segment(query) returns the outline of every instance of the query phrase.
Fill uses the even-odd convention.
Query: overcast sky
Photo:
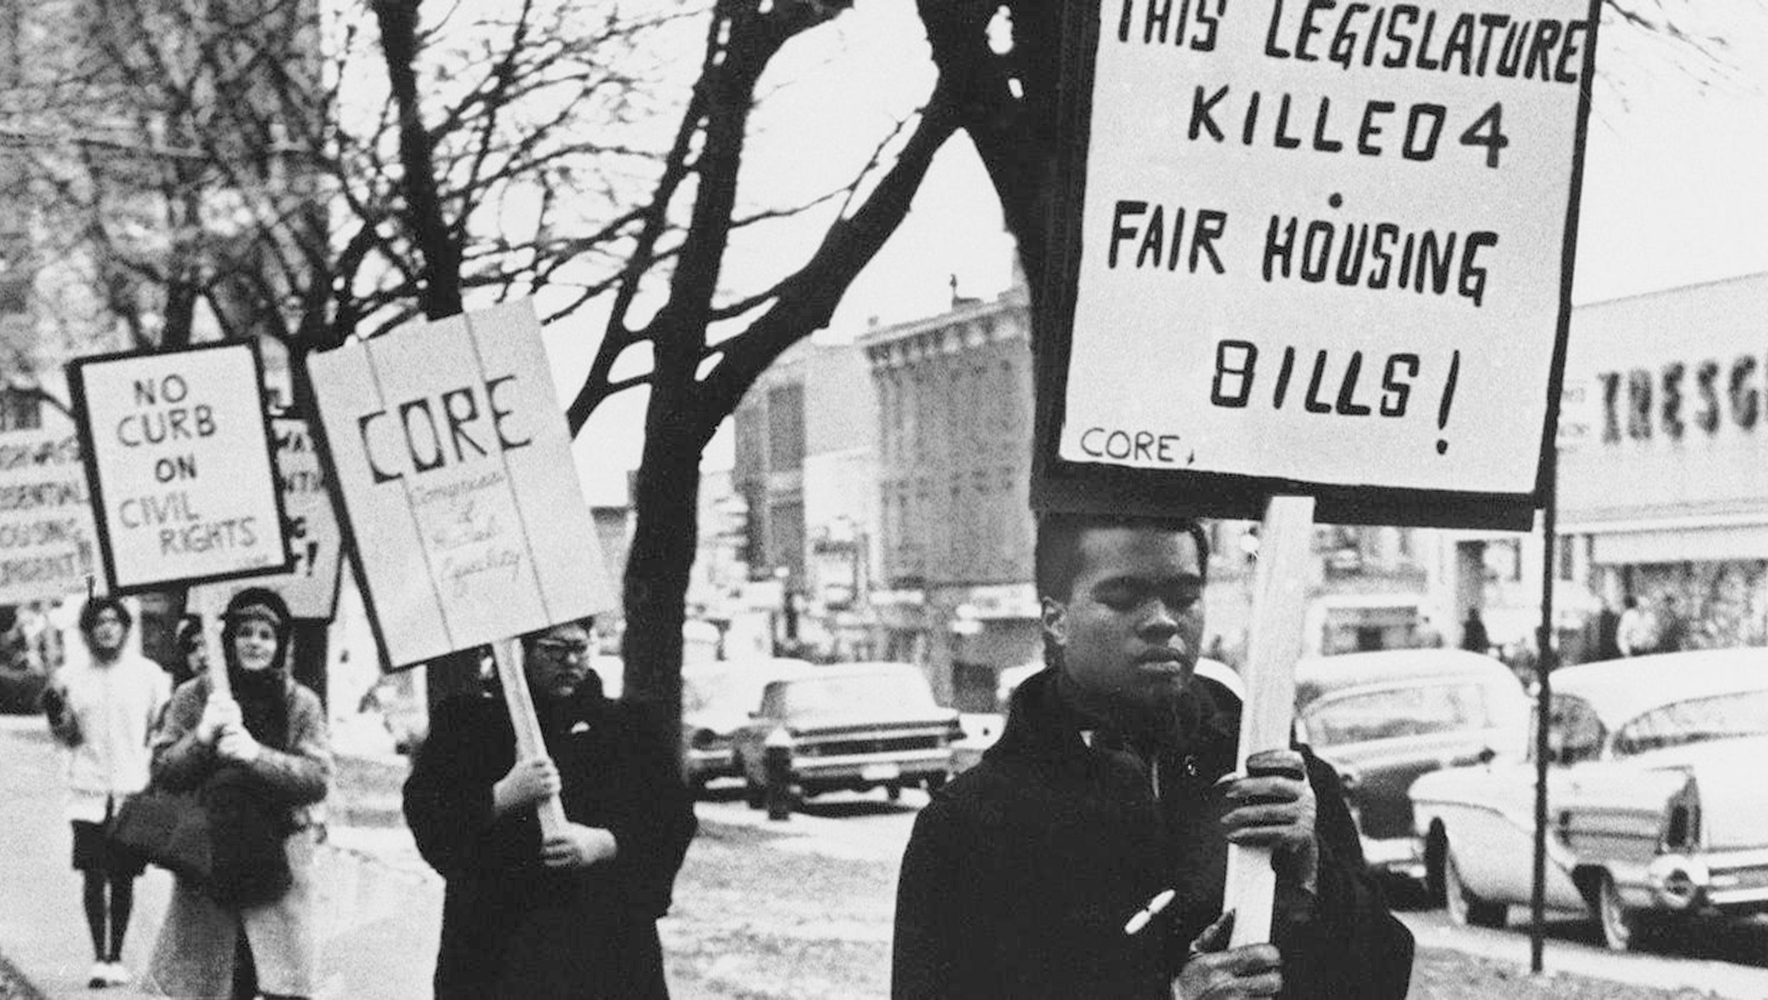
[[[1588,139],[1574,300],[1595,301],[1768,270],[1768,13],[1764,0],[1662,0],[1693,34],[1721,39],[1714,64],[1686,45],[1607,24],[1599,43],[1597,84]],[[913,110],[931,87],[932,71],[914,6],[891,0],[862,0],[836,24],[789,49],[766,80],[776,89],[763,102],[745,184],[752,197],[799,192],[840,179],[894,121]],[[992,296],[1009,283],[1011,243],[1002,232],[998,207],[973,151],[961,140],[948,143],[901,230],[850,291],[826,337],[851,338],[874,316],[886,324],[935,314],[948,304],[952,274],[964,295]],[[625,474],[639,460],[639,395],[604,405],[578,440],[578,458],[592,502],[623,499]],[[727,285],[748,289],[802,258],[820,229],[806,229],[766,246],[741,248],[727,264]],[[580,324],[559,324],[547,331],[563,393],[580,384],[590,356]],[[707,452],[707,467],[730,466],[728,429]]]

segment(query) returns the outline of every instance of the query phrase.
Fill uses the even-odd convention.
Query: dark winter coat
[[[1013,698],[1004,734],[978,765],[944,788],[920,814],[905,854],[897,895],[892,995],[900,1000],[931,998],[1142,998],[1166,1000],[1191,943],[1222,911],[1227,845],[1217,821],[1228,810],[1214,780],[1234,767],[1238,723],[1200,695],[1190,752],[1165,752],[1156,778],[1134,753],[1111,747],[1109,737],[1094,737],[1090,746],[1054,697],[1052,672],[1027,679]],[[1283,956],[1284,997],[1341,1000],[1385,1000],[1406,995],[1413,952],[1412,936],[1391,914],[1363,870],[1359,841],[1335,773],[1304,751],[1317,799],[1320,858],[1316,896],[1311,900],[1281,877],[1272,935]],[[1125,923],[1162,889],[1178,891],[1171,906],[1136,935],[1125,934]]]
[[[494,819],[492,786],[515,763],[515,736],[500,694],[456,697],[439,707],[404,789],[405,815],[422,855],[447,880],[442,929],[434,986],[436,998],[545,1000],[549,998],[641,1000],[668,996],[655,920],[668,910],[673,884],[696,826],[690,797],[656,722],[640,706],[606,700],[593,676],[568,703],[537,703],[546,746],[561,775],[563,808],[570,821],[610,830],[618,845],[615,859],[579,871],[550,871],[540,863],[541,835],[533,807]]]

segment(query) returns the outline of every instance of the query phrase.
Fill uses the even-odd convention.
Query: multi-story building
[[[874,641],[869,596],[879,553],[876,510],[877,413],[874,394],[862,353],[852,346],[804,342],[790,349],[758,379],[734,414],[735,443],[732,487],[742,498],[749,537],[745,548],[751,577],[777,583],[779,604],[775,633],[781,647],[797,646],[824,655],[853,660],[883,654]]]
[[[1039,648],[1038,604],[1032,584],[1032,523],[1027,502],[1033,403],[1028,297],[1021,284],[992,301],[954,299],[953,308],[940,316],[869,330],[859,338],[878,396],[880,454],[877,492],[882,540],[879,576],[883,589],[873,595],[890,656],[927,662],[939,692],[958,708],[992,710],[996,675],[1001,668],[1030,660]]]
[[[1560,555],[1565,574],[1576,578],[1613,611],[1628,597],[1642,601],[1659,614],[1674,614],[1687,624],[1686,643],[1697,647],[1768,645],[1768,361],[1762,319],[1768,312],[1768,272],[1583,305],[1574,310],[1566,378],[1574,399],[1581,392],[1585,405],[1568,416],[1574,433],[1563,435],[1558,480]]]

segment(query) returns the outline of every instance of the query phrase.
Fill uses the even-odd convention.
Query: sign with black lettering
[[[76,359],[67,368],[95,508],[102,559],[112,592],[124,594],[173,585],[257,575],[284,570],[290,564],[281,498],[273,468],[269,430],[263,407],[261,369],[255,342],[227,342],[173,352],[106,355]]]
[[[280,592],[296,619],[329,620],[334,616],[341,574],[342,535],[326,484],[317,448],[307,420],[286,416],[271,417],[277,478],[286,514],[286,525],[293,565],[288,573],[251,579],[243,583],[215,585],[217,592],[205,601],[192,596],[191,605],[224,608],[234,593],[245,585],[268,587]]]
[[[0,433],[0,604],[15,605],[85,593],[89,578],[98,573],[96,532],[77,431],[65,415],[45,407],[43,428]]]
[[[1583,145],[1599,0],[1543,0],[1524,9],[1465,0],[1396,4],[1202,0],[1097,0],[1073,6],[1064,65],[1064,120],[1075,152],[1064,164],[1042,311],[1037,506],[1054,509],[1195,507],[1197,514],[1257,518],[1268,495],[1315,495],[1320,521],[1526,528],[1540,499],[1565,350]]]
[[[431,323],[413,323],[387,335],[308,357],[308,366],[319,405],[324,448],[373,621],[388,667],[402,667],[604,610],[613,605],[589,508],[584,501],[533,308],[524,301]]]

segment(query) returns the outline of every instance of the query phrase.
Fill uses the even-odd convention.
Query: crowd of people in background
[[[82,873],[82,900],[95,961],[86,984],[94,990],[129,983],[136,977],[121,961],[133,909],[134,885],[149,859],[113,836],[112,824],[130,799],[149,790],[194,793],[188,807],[205,809],[215,858],[211,879],[179,876],[141,985],[148,994],[173,997],[298,998],[314,996],[318,969],[313,859],[319,831],[316,806],[329,792],[333,768],[320,697],[290,676],[292,618],[280,594],[250,586],[236,594],[222,615],[220,648],[226,683],[209,670],[201,622],[188,618],[178,628],[178,660],[171,671],[127,648],[134,618],[122,600],[100,596],[86,602],[77,623],[84,653],[53,673],[40,698],[53,735],[66,750],[67,813],[72,833],[72,866]]]

